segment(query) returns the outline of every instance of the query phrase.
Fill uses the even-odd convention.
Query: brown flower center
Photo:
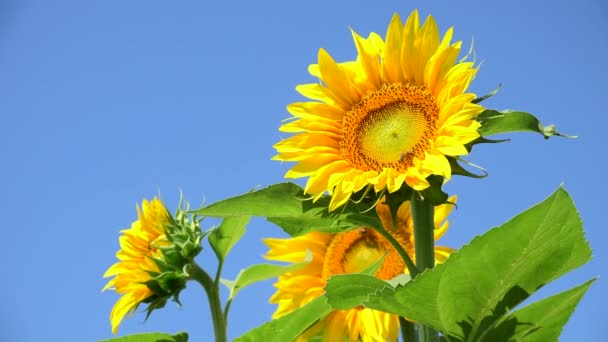
[[[414,157],[423,157],[436,133],[436,126],[439,110],[430,92],[423,86],[406,85],[399,83],[394,83],[367,94],[346,114],[343,120],[342,138],[340,142],[341,154],[356,168],[367,171],[372,170],[380,171],[384,168],[389,167],[402,171],[411,166]]]
[[[379,268],[374,275],[380,279],[389,280],[404,272],[405,265],[398,253],[392,247],[389,242],[374,230],[367,228],[362,228],[342,233],[336,234],[331,241],[326,251],[323,269],[323,278],[326,279],[335,274],[360,273],[373,265],[378,261],[386,254]],[[411,249],[405,241],[408,241],[396,233],[395,237],[405,248],[409,253]]]

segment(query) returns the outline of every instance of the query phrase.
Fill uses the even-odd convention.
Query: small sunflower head
[[[184,209],[179,209],[173,217],[163,203],[156,197],[151,201],[143,200],[141,210],[138,206],[138,218],[129,229],[123,230],[120,239],[121,248],[116,255],[119,261],[107,270],[103,277],[113,277],[104,288],[104,290],[112,288],[122,296],[115,304],[110,315],[113,333],[117,332],[118,327],[124,317],[129,313],[134,312],[141,303],[147,303],[147,316],[155,309],[164,307],[170,297],[179,304],[179,294],[185,287],[190,267],[194,257],[202,250],[201,243],[202,235],[198,218],[189,218]]]

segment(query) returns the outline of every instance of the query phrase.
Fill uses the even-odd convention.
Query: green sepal
[[[453,157],[447,157],[448,161],[450,164],[452,175],[458,175],[470,177],[479,179],[487,177],[488,175],[487,171],[481,168],[482,167],[474,166],[476,167],[484,173],[480,175],[478,175],[473,173],[465,169],[458,161],[462,161],[462,159],[457,159]],[[473,165],[474,164],[468,163],[469,165]]]
[[[398,215],[397,215],[399,207],[405,202],[410,200],[413,193],[413,189],[408,186],[404,184],[400,189],[394,192],[385,192],[383,204],[387,205],[389,208],[393,222],[392,230],[398,230],[397,219]]]
[[[174,302],[181,306],[181,302],[179,300],[179,294],[186,286],[186,279],[185,275],[179,272],[165,272],[157,274],[149,272],[152,278],[144,283],[154,294],[141,302],[149,304],[146,309],[146,320],[154,310],[162,308],[165,306],[168,299],[172,298]]]
[[[181,274],[171,272],[167,272],[160,275],[154,279],[162,290],[169,294],[177,293],[184,289],[186,284],[185,277]]]
[[[471,101],[472,103],[477,104],[497,94],[501,88],[502,85],[499,82],[499,85],[491,92],[483,96],[477,98]]]
[[[182,249],[182,253],[184,257],[190,260],[191,260],[202,251],[202,248],[200,244],[196,244],[192,241],[188,241],[183,245]]]
[[[437,206],[443,204],[448,203],[448,194],[443,191],[442,187],[444,179],[442,176],[432,175],[426,178],[430,185],[428,188],[419,192],[424,199],[429,202],[434,206]]]
[[[552,136],[558,136],[570,138],[575,138],[575,136],[571,136],[559,133],[554,125],[543,126],[539,120],[533,115],[527,112],[508,110],[500,111],[487,109],[477,116],[476,120],[480,122],[481,126],[477,131],[484,137],[496,134],[515,132],[535,132],[541,134],[546,139]]]

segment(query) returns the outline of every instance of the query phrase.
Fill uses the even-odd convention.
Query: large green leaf
[[[325,294],[327,301],[334,309],[347,310],[368,303],[370,294],[374,294],[387,288],[393,289],[412,280],[409,274],[402,274],[390,280],[385,281],[368,274],[339,274],[329,278],[325,287]]]
[[[529,305],[506,316],[498,323],[494,329],[489,330],[487,334],[479,339],[481,341],[491,342],[496,341],[519,341],[534,342],[557,341],[561,332],[563,327],[573,312],[576,306],[591,284],[596,280],[593,279],[585,283],[569,290],[534,303]]]
[[[364,226],[377,226],[381,224],[374,212],[362,213],[364,208],[351,203],[330,213],[327,209],[330,198],[325,196],[313,203],[309,196],[305,195],[303,189],[294,183],[279,183],[260,190],[251,192],[224,200],[193,211],[198,215],[220,217],[257,216],[266,217],[268,221],[275,223],[291,236],[299,236],[314,230],[332,233],[358,228]]]
[[[553,136],[573,137],[558,133],[554,125],[543,126],[537,118],[531,114],[526,112],[509,110],[499,111],[490,109],[486,109],[476,118],[482,125],[478,130],[482,136],[488,136],[496,134],[511,132],[534,132],[542,134],[546,138]]]
[[[301,262],[288,265],[264,264],[257,264],[249,266],[245,269],[241,270],[234,281],[222,280],[222,282],[230,291],[230,299],[234,298],[239,291],[245,287],[261,281],[271,279],[288,272],[292,272],[306,266],[312,259],[312,254],[308,253],[305,259]]]
[[[238,216],[236,217],[227,217],[222,221],[221,225],[212,231],[209,235],[209,242],[219,260],[223,261],[232,248],[244,234],[246,230],[245,228],[250,219],[250,216]]]
[[[328,281],[325,288],[328,303],[335,309],[346,310],[354,308],[367,302],[371,294],[391,286],[385,281],[370,275],[362,274],[342,274],[332,276]]]
[[[418,276],[415,280],[395,289],[388,287],[371,294],[366,306],[400,315],[429,325],[442,332],[452,340],[473,341],[486,334],[513,308],[542,286],[590,260],[591,252],[585,239],[580,219],[573,203],[567,192],[560,188],[546,200],[512,219],[503,225],[475,238],[472,242],[453,255],[443,264]]]
[[[124,336],[105,340],[100,340],[100,342],[188,342],[188,334],[185,332],[181,332],[174,335],[167,334],[163,333],[154,332],[150,333],[143,333]]]
[[[322,296],[305,305],[299,309],[279,318],[266,323],[254,329],[235,339],[235,342],[262,341],[293,341],[315,323],[329,314],[333,309],[326,301],[326,297]]]

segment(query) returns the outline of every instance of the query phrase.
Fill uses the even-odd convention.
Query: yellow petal
[[[415,53],[413,57],[413,61],[414,83],[420,85],[424,84],[424,72],[428,61],[436,51],[439,45],[439,30],[433,17],[429,15],[418,33],[414,43]]]
[[[335,96],[332,91],[320,84],[316,83],[312,83],[310,84],[305,84],[299,85],[295,88],[299,93],[308,98],[313,100],[317,100],[342,109],[347,110],[350,108],[350,105],[346,102]]]
[[[338,107],[329,104],[316,102],[297,102],[289,105],[287,107],[288,112],[292,114],[295,117],[302,118],[306,118],[317,119],[319,118],[331,120],[340,121],[343,119],[345,112],[344,110]]]
[[[436,97],[443,88],[446,83],[445,77],[447,73],[451,68],[459,55],[461,47],[461,42],[457,42],[457,43],[447,48],[437,52],[428,62],[425,69],[424,83],[429,91]]]
[[[401,69],[401,59],[402,23],[397,12],[393,16],[386,33],[386,43],[384,47],[383,58],[382,73],[384,82],[389,83],[405,82]]]
[[[423,174],[417,167],[410,167],[407,171],[405,182],[413,189],[419,191],[423,190],[429,187],[430,185],[426,179],[427,175]]]
[[[279,131],[284,132],[294,133],[307,132],[324,132],[331,136],[338,138],[339,136],[341,127],[337,122],[318,120],[313,120],[301,119],[282,125],[279,129]]]
[[[451,168],[448,160],[443,154],[439,153],[433,153],[433,154],[426,152],[425,155],[425,159],[421,163],[421,167],[436,175],[439,175],[447,179],[451,178]]]
[[[407,19],[404,26],[402,38],[401,63],[403,73],[406,80],[410,82],[414,82],[414,76],[415,66],[413,62],[414,50],[414,43],[420,27],[418,11],[414,10]]]
[[[341,156],[334,154],[324,154],[322,155],[316,155],[313,157],[303,160],[299,162],[290,170],[286,173],[285,177],[290,178],[298,178],[303,176],[307,176],[315,173],[321,168],[341,159]]]
[[[301,133],[290,137],[281,141],[273,146],[279,153],[288,152],[296,152],[319,146],[324,146],[333,148],[339,151],[339,144],[336,139],[323,133],[308,132],[306,133]]]
[[[447,156],[454,156],[467,155],[468,153],[467,149],[460,143],[455,139],[451,137],[447,136],[439,136],[436,140],[436,149],[442,153]]]
[[[344,74],[340,67],[324,49],[320,49],[318,55],[319,64],[319,69],[321,73],[322,79],[333,96],[333,97],[346,104],[350,107],[358,102],[360,96],[351,84],[349,79]]]
[[[388,168],[387,173],[387,188],[390,193],[397,191],[402,187],[404,180],[405,182],[406,174],[404,173],[400,173],[392,168]]]
[[[341,175],[344,171],[350,167],[348,163],[344,161],[340,160],[322,167],[313,176],[309,178],[305,188],[305,192],[311,194],[321,194],[327,190],[330,190],[331,186],[329,184],[329,178],[336,175]]]
[[[356,45],[358,53],[358,59],[360,62],[363,70],[364,70],[367,77],[367,81],[370,85],[371,89],[372,88],[378,89],[381,84],[380,69],[378,57],[373,51],[373,49],[367,41],[356,33],[357,32],[352,31],[352,35]]]
[[[455,252],[455,250],[451,248],[442,246],[435,246],[435,257],[436,263],[440,264],[445,262],[451,254]]]
[[[295,161],[295,162],[310,158],[318,154],[338,154],[341,152],[333,147],[323,146],[316,146],[311,148],[303,149],[298,149],[297,151],[281,153],[271,158],[272,160],[291,161]]]
[[[340,185],[339,187],[339,185],[334,189],[329,206],[329,211],[332,211],[338,208],[344,204],[349,200],[351,196],[351,192],[343,192]]]

